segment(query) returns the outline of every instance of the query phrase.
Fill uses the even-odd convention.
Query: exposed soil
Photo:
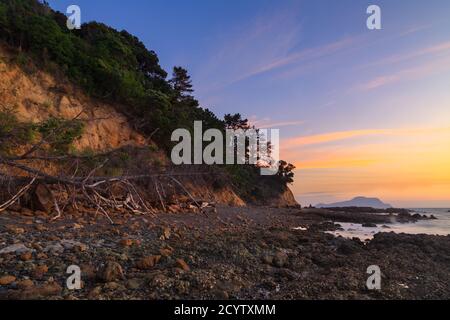
[[[0,298],[5,299],[267,299],[450,299],[450,237],[385,233],[375,235],[374,239],[366,243],[353,239],[337,238],[322,231],[338,228],[323,211],[291,209],[219,207],[205,215],[197,213],[162,214],[157,217],[110,213],[116,225],[111,225],[106,218],[91,212],[72,212],[55,221],[43,212],[34,212],[24,209],[20,212],[5,212],[0,215]],[[66,288],[67,268],[71,265],[80,266],[82,273],[82,290],[70,290]],[[381,290],[368,290],[365,285],[369,275],[365,272],[370,265],[378,265],[382,273]],[[347,213],[351,221],[379,223],[375,214],[361,214]]]

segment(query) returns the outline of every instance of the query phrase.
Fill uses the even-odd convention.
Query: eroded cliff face
[[[11,62],[14,56],[5,49],[0,47],[0,107],[13,109],[19,121],[36,123],[44,121],[52,116],[69,120],[77,117],[85,123],[84,132],[81,138],[74,142],[74,147],[79,151],[88,150],[105,150],[114,149],[129,145],[136,146],[143,146],[150,143],[144,137],[132,128],[125,117],[117,111],[117,107],[86,96],[80,89],[73,85],[62,76],[57,78],[43,71],[26,72],[15,64]]]
[[[278,193],[275,193],[271,196],[257,198],[250,201],[252,205],[263,206],[267,206],[276,208],[291,207],[296,207],[300,205],[296,200],[291,190],[287,186],[283,190]]]

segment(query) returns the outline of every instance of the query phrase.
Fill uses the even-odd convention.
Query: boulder
[[[110,261],[101,269],[98,275],[98,277],[102,280],[106,282],[112,282],[116,280],[120,280],[124,279],[124,276],[122,267],[119,263]]]
[[[50,189],[46,186],[42,184],[38,184],[40,185],[37,185],[34,191],[32,203],[33,209],[43,211],[49,213],[51,213],[54,206],[54,200],[53,195]]]
[[[18,243],[17,243],[4,248],[0,250],[0,254],[7,254],[11,253],[20,254],[30,251],[36,251],[26,247],[24,244]]]

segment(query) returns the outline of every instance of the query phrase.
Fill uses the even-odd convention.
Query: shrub
[[[84,127],[84,123],[79,120],[68,120],[56,118],[51,118],[46,121],[37,125],[37,131],[45,137],[49,136],[47,141],[50,147],[50,151],[56,153],[61,154],[68,153],[71,149],[72,144],[76,139],[80,138],[83,132]]]

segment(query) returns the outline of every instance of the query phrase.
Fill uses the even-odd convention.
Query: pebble
[[[190,268],[188,264],[182,259],[177,259],[176,262],[177,266],[183,270],[186,271],[190,271]]]
[[[48,271],[48,266],[46,265],[40,265],[36,266],[33,273],[36,278],[42,278]]]
[[[120,245],[124,247],[131,247],[133,244],[133,240],[131,239],[123,239],[120,241]]]
[[[19,284],[17,284],[20,289],[26,289],[30,288],[34,286],[34,282],[33,281],[29,279],[24,279],[26,280],[22,280],[17,283]]]
[[[136,267],[139,269],[144,270],[152,268],[160,261],[161,257],[160,255],[154,255],[156,256],[151,256],[145,257],[140,260],[136,263]]]
[[[28,251],[24,253],[20,256],[20,259],[23,261],[28,261],[32,259],[32,252]]]
[[[15,282],[16,278],[16,277],[9,275],[4,276],[0,277],[0,284],[1,286],[5,286],[10,284],[14,282]]]

